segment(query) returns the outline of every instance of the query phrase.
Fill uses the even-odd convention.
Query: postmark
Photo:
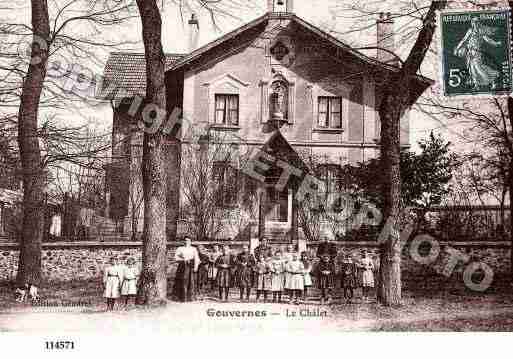
[[[510,35],[511,29],[510,20],[511,16],[509,10],[497,9],[498,10],[450,11],[444,11],[439,14],[440,48],[440,78],[444,97],[468,96],[472,97],[506,95],[512,93],[511,72],[511,46]]]

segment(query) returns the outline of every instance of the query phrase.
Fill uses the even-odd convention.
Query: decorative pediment
[[[246,87],[250,85],[250,83],[242,80],[236,76],[232,74],[227,73],[225,74],[217,77],[208,82],[206,82],[202,85],[210,87],[216,86],[215,87],[225,86],[229,88],[232,87],[230,88],[238,89],[242,87]]]
[[[208,94],[209,122],[210,124],[214,124],[215,104],[215,94],[236,94],[240,95],[239,100],[239,108],[243,107],[246,100],[246,91],[250,83],[242,80],[233,74],[226,73],[222,75],[215,78],[209,81],[202,84],[207,88]]]

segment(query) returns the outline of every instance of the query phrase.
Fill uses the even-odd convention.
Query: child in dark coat
[[[321,291],[321,304],[322,304],[329,299],[331,289],[334,287],[335,266],[331,260],[328,254],[323,254],[321,260],[317,266],[315,271],[315,275],[317,279],[317,283],[318,287]]]
[[[357,284],[357,268],[350,255],[346,255],[342,262],[340,275],[341,279],[341,288],[343,288],[344,297],[347,301],[351,300],[354,294],[354,289]]]
[[[224,301],[228,301],[229,290],[232,284],[232,271],[235,264],[235,260],[229,252],[229,248],[226,245],[222,247],[222,255],[218,257],[215,263],[217,270],[217,276],[216,280],[218,287],[220,300],[223,300],[223,293],[224,295]]]
[[[237,257],[236,261],[235,280],[236,285],[239,287],[240,293],[240,300],[242,301],[244,297],[244,292],[246,292],[246,301],[249,301],[251,289],[253,285],[253,272],[255,265],[255,260],[254,256],[250,253],[247,245],[243,245],[243,250]]]

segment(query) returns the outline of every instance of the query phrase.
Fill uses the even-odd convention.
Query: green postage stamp
[[[440,13],[440,32],[442,63],[441,72],[444,96],[503,95],[512,93],[511,74],[510,14],[508,10],[499,10],[465,11],[449,11]]]

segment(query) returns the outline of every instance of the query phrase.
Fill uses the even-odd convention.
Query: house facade
[[[295,15],[292,0],[269,0],[266,14],[210,43],[185,54],[166,54],[167,113],[182,113],[182,126],[174,128],[167,142],[167,172],[168,234],[173,237],[183,231],[181,224],[194,220],[186,216],[186,186],[192,182],[183,171],[199,158],[185,146],[197,146],[197,151],[211,151],[213,147],[223,145],[229,146],[208,157],[213,162],[210,170],[199,174],[207,175],[225,189],[226,196],[215,195],[216,204],[228,211],[240,211],[240,196],[230,194],[253,191],[250,208],[244,216],[244,231],[221,228],[213,237],[280,236],[293,240],[304,235],[299,225],[298,212],[300,205],[296,197],[301,178],[313,168],[306,158],[321,158],[326,170],[323,180],[336,183],[336,167],[365,161],[379,155],[379,104],[388,80],[399,68],[389,52],[394,50],[393,21],[385,15],[377,19],[377,47],[386,49],[378,52],[376,57],[366,56]],[[107,168],[107,192],[109,217],[126,222],[127,230],[140,230],[142,226],[142,188],[140,176],[142,135],[137,125],[138,113],[133,111],[134,97],[144,96],[146,80],[144,54],[112,53],[106,65],[105,80],[122,89],[103,96],[113,100],[113,139],[112,162]],[[248,176],[248,164],[257,164],[257,181],[248,186],[246,180],[237,180],[231,187],[227,185],[237,177],[219,164],[227,159],[232,167]],[[420,75],[412,79],[410,105],[432,84]],[[409,112],[401,119],[401,142],[404,147],[409,145]],[[196,45],[199,28],[196,18],[189,20],[191,48]],[[286,183],[280,183],[284,171],[293,172]]]

